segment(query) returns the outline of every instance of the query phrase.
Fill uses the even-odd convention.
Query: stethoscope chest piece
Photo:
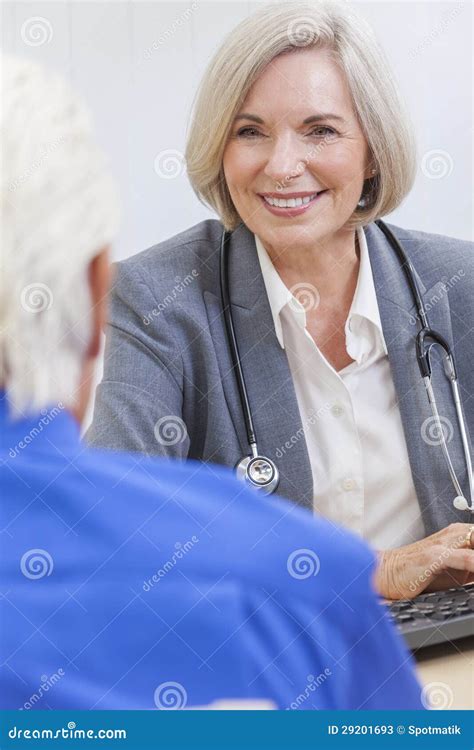
[[[265,494],[271,494],[277,489],[279,482],[279,472],[274,462],[263,456],[258,455],[254,456],[247,456],[241,459],[236,466],[236,471],[238,478],[245,481]]]

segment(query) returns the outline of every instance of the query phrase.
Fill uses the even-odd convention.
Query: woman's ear
[[[101,334],[107,318],[107,304],[110,281],[109,248],[106,247],[90,261],[88,268],[88,279],[90,295],[91,311],[91,336],[87,352],[87,356],[91,358],[96,358],[100,352],[101,338]]]

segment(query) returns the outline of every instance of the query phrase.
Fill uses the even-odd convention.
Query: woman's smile
[[[327,189],[318,192],[310,193],[298,193],[282,195],[280,194],[259,194],[259,197],[267,210],[275,216],[291,217],[300,215],[311,210],[311,209],[328,191]]]

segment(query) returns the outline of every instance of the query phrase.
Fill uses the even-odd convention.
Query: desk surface
[[[426,693],[434,708],[453,709],[474,709],[474,636],[455,641],[428,647],[418,651],[415,655],[419,679],[426,688]]]

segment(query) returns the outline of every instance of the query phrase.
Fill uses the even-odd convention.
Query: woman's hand
[[[459,586],[474,582],[474,550],[470,546],[474,541],[474,526],[470,524],[454,523],[430,536],[415,543],[391,550],[378,552],[378,565],[374,579],[375,587],[382,596],[391,600],[412,598],[426,590],[431,591]]]

